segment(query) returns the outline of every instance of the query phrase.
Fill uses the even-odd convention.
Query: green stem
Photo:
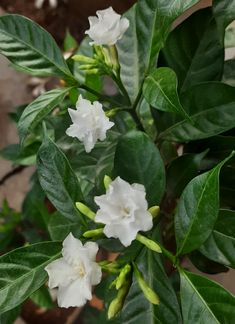
[[[145,132],[145,130],[142,124],[136,111],[137,110],[133,110],[133,109],[129,111],[132,117],[136,123],[138,129],[144,132]]]
[[[120,73],[119,71],[117,77],[113,72],[112,77],[113,79],[119,88],[124,97],[127,99],[128,103],[128,105],[131,105],[131,101],[129,95],[122,82],[120,77]]]

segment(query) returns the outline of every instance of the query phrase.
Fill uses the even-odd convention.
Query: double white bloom
[[[35,7],[39,9],[41,9],[45,0],[36,0],[35,3]],[[49,0],[49,4],[51,8],[56,8],[57,6],[57,0]]]
[[[146,194],[144,186],[140,184],[130,184],[118,177],[112,182],[111,182],[105,195],[95,197],[95,202],[100,208],[95,217],[95,221],[105,224],[104,233],[109,239],[111,237],[118,238],[124,246],[129,246],[136,236],[139,231],[147,231],[151,229],[153,225],[152,216],[148,211],[148,206],[145,198]]]
[[[85,32],[94,41],[89,44],[102,45],[114,45],[118,40],[122,38],[123,35],[129,26],[129,20],[126,18],[121,18],[121,16],[114,11],[112,7],[110,7],[104,10],[100,10],[96,12],[98,17],[94,16],[89,16],[90,29]]]
[[[92,104],[89,100],[85,99],[80,95],[76,104],[76,110],[68,108],[68,111],[73,123],[66,131],[67,135],[78,138],[83,143],[85,147],[85,151],[88,153],[93,149],[97,140],[104,140],[106,137],[106,131],[112,127],[114,123],[109,121],[104,112],[102,108],[102,104],[96,101]]]
[[[92,242],[88,242],[82,245],[81,241],[77,239],[70,233],[64,241],[63,244],[62,255],[63,257],[50,263],[45,269],[49,276],[49,288],[53,288],[58,287],[58,305],[61,307],[78,307],[83,306],[86,302],[92,298],[92,285],[96,285],[100,283],[102,274],[100,266],[95,261],[98,250],[98,245]]]

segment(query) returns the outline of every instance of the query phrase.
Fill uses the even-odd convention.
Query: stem
[[[130,113],[137,125],[137,128],[142,131],[145,132],[145,130],[141,122],[137,113],[135,109],[129,111]]]
[[[118,76],[116,76],[113,72],[112,77],[113,79],[121,91],[124,97],[126,97],[126,98],[128,101],[128,105],[131,105],[131,101],[129,95],[122,82],[120,76],[120,72],[118,72]]]
[[[160,244],[158,243],[161,248],[163,254],[171,261],[173,265],[177,264],[177,260],[176,256],[173,255],[170,251],[165,248]]]

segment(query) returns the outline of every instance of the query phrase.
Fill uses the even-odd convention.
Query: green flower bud
[[[97,65],[91,64],[82,64],[84,65],[80,65],[79,68],[81,70],[88,71],[86,72],[96,69],[97,71],[96,66]]]
[[[99,228],[99,229],[90,230],[83,233],[83,237],[87,238],[91,238],[98,237],[103,235],[103,228]]]
[[[119,62],[117,49],[115,45],[110,45],[112,46],[109,46],[110,57],[113,70],[118,73],[120,69],[120,67]]]
[[[127,279],[130,273],[131,269],[131,268],[130,264],[126,264],[121,270],[121,271],[118,277],[117,278],[116,285],[116,289],[118,290],[124,285],[125,285],[128,280]]]
[[[91,219],[92,220],[94,220],[95,216],[95,214],[89,207],[84,204],[80,202],[76,202],[76,206],[79,211],[84,215]]]
[[[103,182],[104,184],[105,189],[108,190],[108,188],[110,184],[112,181],[111,176],[110,178],[107,174],[106,176],[105,174]]]
[[[142,274],[135,264],[133,264],[134,266],[134,273],[138,283],[146,298],[150,302],[155,305],[158,305],[160,302],[158,295],[152,290],[144,279],[144,278]]]
[[[138,234],[137,233],[136,240],[138,241],[144,245],[151,250],[158,253],[162,253],[162,250],[160,246],[154,241],[145,237],[145,236]]]
[[[112,273],[116,273],[114,274],[120,273],[120,264],[118,262],[112,261],[113,262],[107,261],[103,261],[99,262],[99,266],[103,269],[102,270]],[[115,281],[117,278],[114,280]],[[111,285],[112,287],[112,282]]]
[[[75,55],[71,57],[73,58],[72,59],[75,61],[82,62],[82,63],[95,64],[96,62],[96,60],[92,58],[82,55]]]
[[[158,216],[160,212],[160,207],[158,206],[153,206],[148,209],[149,212],[152,216],[154,218]]]
[[[131,282],[129,282],[131,281],[127,282],[125,286],[121,287],[122,288],[118,290],[117,296],[110,304],[108,310],[108,315],[107,313],[108,319],[112,319],[114,317],[122,310],[124,302],[130,288]]]

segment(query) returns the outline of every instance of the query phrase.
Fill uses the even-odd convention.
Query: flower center
[[[81,278],[83,278],[86,274],[85,268],[83,263],[81,263],[75,267],[75,271],[77,275]]]
[[[121,210],[122,219],[123,218],[130,217],[130,213],[131,211],[129,207],[123,207]]]

